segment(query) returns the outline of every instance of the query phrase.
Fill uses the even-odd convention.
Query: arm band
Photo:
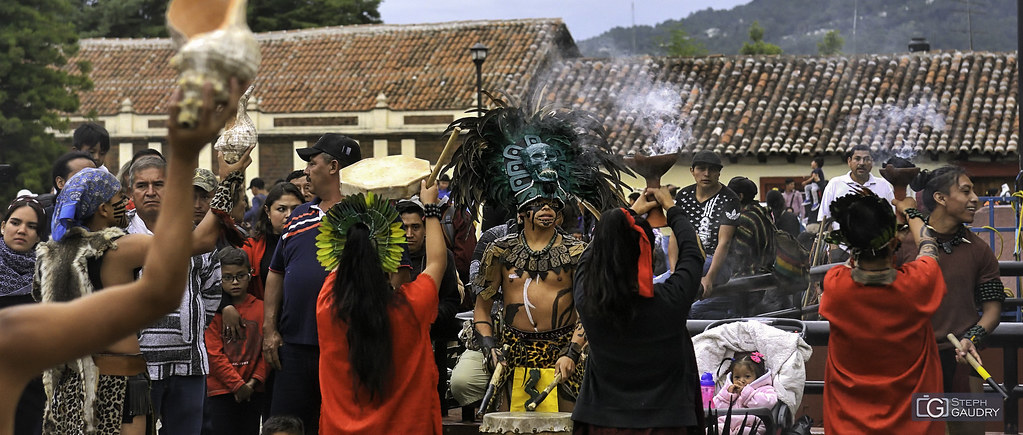
[[[908,208],[904,210],[904,213],[908,219],[918,218],[926,222],[926,218],[924,214],[915,208]]]
[[[244,184],[244,175],[238,171],[233,171],[226,176],[218,185],[211,203],[211,207],[229,214],[234,204],[234,194],[239,186]]]
[[[974,345],[979,347],[983,341],[986,337],[988,333],[983,327],[978,324],[974,326],[967,330],[963,337],[970,340]]]
[[[424,214],[424,219],[432,217],[440,219],[442,215],[441,206],[437,204],[423,204]]]
[[[489,351],[495,348],[495,342],[493,336],[483,336],[478,336],[478,341],[482,350],[484,350],[487,352],[484,352],[485,356],[489,357]]]
[[[568,357],[573,360],[574,363],[578,363],[581,356],[581,347],[578,343],[572,342],[569,345],[562,348],[559,354],[559,358],[562,357]]]
[[[1006,298],[1003,284],[1000,279],[996,279],[978,285],[975,290],[975,301],[979,304],[992,301],[1003,302]]]

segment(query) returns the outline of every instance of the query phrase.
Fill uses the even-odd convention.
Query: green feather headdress
[[[405,233],[402,229],[397,210],[384,198],[371,192],[365,195],[361,193],[347,196],[330,208],[324,217],[319,228],[321,232],[316,236],[317,258],[327,271],[333,270],[338,266],[342,252],[347,241],[347,234],[352,225],[360,223],[368,227],[383,270],[390,273],[396,272],[402,257],[402,244],[406,243]]]
[[[611,151],[601,120],[589,112],[537,106],[531,113],[526,109],[506,106],[505,102],[488,95],[497,107],[486,111],[480,117],[470,116],[455,120],[447,129],[457,127],[462,131],[463,143],[454,153],[448,168],[453,168],[450,189],[453,202],[470,210],[475,218],[481,202],[521,207],[539,197],[567,203],[569,198],[575,197],[601,211],[625,205],[621,173],[632,174]]]
[[[855,251],[871,251],[875,252],[885,247],[895,236],[897,232],[897,222],[891,204],[868,189],[855,186],[852,192],[834,200],[830,205],[831,215],[839,225],[839,229],[830,231],[825,240],[829,243],[849,246]],[[850,214],[853,208],[861,205],[870,208],[875,212],[887,215],[892,224],[878,229],[879,233],[868,241],[852,241],[847,233],[854,225],[864,225],[859,222],[852,222],[853,218]]]

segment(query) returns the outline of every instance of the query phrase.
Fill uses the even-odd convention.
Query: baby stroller
[[[793,413],[801,402],[805,381],[805,364],[811,357],[812,349],[803,339],[805,327],[801,321],[793,319],[753,318],[749,319],[727,319],[711,323],[702,333],[692,337],[699,373],[713,373],[716,393],[725,383],[724,372],[727,366],[721,362],[731,357],[737,352],[761,351],[766,357],[766,366],[773,374],[772,378],[779,402],[772,408],[732,409],[733,420],[737,414],[739,419],[746,414],[760,417],[768,435],[780,433],[793,425]],[[715,414],[724,416],[728,409],[715,410]]]

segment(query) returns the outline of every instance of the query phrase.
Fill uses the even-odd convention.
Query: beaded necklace
[[[935,237],[936,244],[947,254],[951,255],[954,247],[964,243],[972,243],[966,238],[967,228],[963,225],[958,225],[956,231],[952,235],[950,239],[942,241]],[[926,222],[929,226],[929,221]]]
[[[547,245],[543,248],[539,250],[533,250],[526,241],[524,232],[521,232],[519,238],[522,245],[527,251],[531,256],[538,256],[545,255],[551,249],[558,237],[558,233],[555,233]]]

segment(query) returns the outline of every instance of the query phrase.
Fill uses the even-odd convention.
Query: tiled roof
[[[693,58],[567,59],[554,63],[543,100],[597,112],[603,118],[613,143],[621,153],[660,147],[659,143],[681,142],[688,152],[708,149],[733,158],[746,156],[838,154],[857,144],[867,144],[877,151],[908,155],[945,153],[1002,156],[1017,153],[1019,126],[1017,115],[1017,53],[967,52],[935,52],[925,53],[848,57],[727,57]]]
[[[537,72],[562,56],[578,56],[578,51],[564,23],[559,19],[494,20],[408,25],[364,25],[262,33],[257,35],[263,60],[256,84],[262,112],[279,113],[364,111],[374,108],[378,94],[386,94],[389,108],[397,110],[450,110],[470,108],[475,100],[475,67],[470,59],[468,48],[479,41],[490,48],[483,70],[483,87],[519,95],[532,87]],[[167,63],[173,52],[170,39],[88,39],[80,41],[80,51],[69,64],[82,60],[91,61],[94,89],[81,95],[80,113],[116,114],[124,98],[130,98],[135,114],[163,113],[177,74]]]

